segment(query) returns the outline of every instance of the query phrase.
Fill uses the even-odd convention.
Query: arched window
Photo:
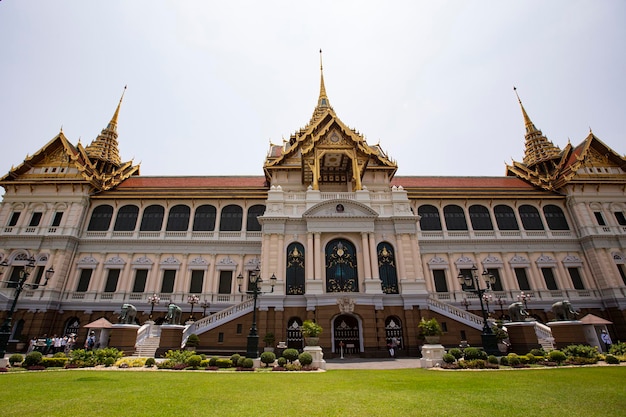
[[[263,215],[265,209],[265,205],[252,205],[248,210],[246,231],[261,231],[261,226],[258,220],[258,217]]]
[[[418,208],[418,213],[421,217],[420,222],[420,229],[423,231],[441,231],[442,229],[439,211],[435,206],[429,205],[423,205]]]
[[[114,227],[114,231],[134,231],[137,222],[139,210],[138,206],[134,205],[125,205],[119,209]]]
[[[547,223],[550,230],[569,230],[569,226],[565,217],[564,213],[561,208],[555,205],[547,205],[543,207],[544,215]]]
[[[112,217],[113,211],[113,207],[110,205],[100,205],[93,210],[91,218],[88,227],[87,231],[108,231]]]
[[[485,206],[479,205],[473,205],[469,207],[469,215],[473,230],[493,230],[493,225],[490,217],[489,210]]]
[[[460,206],[454,205],[448,205],[444,207],[444,216],[447,230],[452,231],[463,230],[467,230],[467,225],[465,217],[463,210]]]
[[[326,247],[326,292],[358,292],[358,281],[356,253],[354,245],[348,241],[343,239],[336,239],[329,242]]]
[[[383,294],[398,294],[399,292],[397,276],[397,272],[393,247],[388,242],[382,242],[377,245],[378,264]]]
[[[494,217],[495,215],[497,225],[499,230],[520,230],[516,219],[515,214],[512,208],[506,205],[498,205],[494,207]]]
[[[159,205],[150,205],[144,210],[142,219],[140,227],[140,231],[161,231],[164,215],[164,208]]]
[[[303,245],[299,243],[295,242],[289,245],[287,249],[286,270],[286,295],[300,295],[305,293],[305,254]]]
[[[303,322],[300,317],[290,317],[287,322],[287,344],[288,348],[293,348],[298,349],[302,348],[303,342],[303,337],[301,331],[301,327]]]
[[[220,227],[220,231],[242,231],[242,221],[243,211],[241,207],[237,205],[228,205],[223,208],[221,212]]]
[[[166,231],[187,231],[188,229],[190,214],[190,208],[185,205],[176,205],[171,208],[169,212],[168,219],[166,227]]]
[[[525,230],[544,230],[544,226],[541,220],[540,215],[538,211],[534,206],[528,205],[523,205],[519,207],[519,213],[522,224]]]
[[[215,229],[216,213],[216,208],[212,205],[201,205],[196,209],[194,219],[193,227],[193,231],[212,231]]]

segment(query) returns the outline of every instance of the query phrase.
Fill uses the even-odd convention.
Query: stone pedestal
[[[546,324],[551,328],[553,336],[555,340],[555,346],[558,350],[570,345],[587,344],[587,339],[585,335],[583,324],[581,321],[556,321]]]
[[[541,348],[541,345],[539,344],[537,335],[535,331],[535,322],[512,322],[506,323],[506,327],[511,345],[510,351],[519,355],[523,355],[527,353],[532,349]]]
[[[421,368],[431,368],[435,366],[440,366],[443,362],[443,356],[445,353],[445,349],[443,345],[439,344],[424,344],[421,349],[422,357],[420,363]]]
[[[159,357],[164,355],[168,350],[180,350],[182,345],[183,333],[185,326],[181,325],[161,325],[161,332],[159,346],[155,354],[155,357]]]
[[[108,343],[102,343],[107,341],[102,341],[100,345],[102,347],[108,346],[116,348],[119,350],[124,351],[124,356],[129,356],[133,354],[135,350],[135,346],[137,339],[137,333],[140,326],[133,324],[114,324],[110,330],[110,336]]]
[[[304,346],[304,352],[308,352],[312,356],[313,360],[311,366],[315,367],[319,369],[326,369],[326,363],[323,357],[323,352],[321,346]]]
[[[9,364],[8,358],[0,358],[0,368],[7,368]]]

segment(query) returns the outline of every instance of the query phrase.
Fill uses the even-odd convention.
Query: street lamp
[[[464,297],[461,303],[465,308],[467,312],[468,310],[469,312],[468,308],[471,304],[471,301],[467,299]]]
[[[28,260],[27,264],[19,272],[19,281],[0,281],[2,283],[12,284],[15,285],[15,295],[11,306],[7,316],[4,322],[0,328],[0,359],[4,358],[9,339],[11,334],[12,326],[12,317],[19,297],[23,289],[26,287],[33,289],[47,286],[49,279],[53,276],[55,271],[52,267],[45,271],[45,280],[43,284],[35,283],[25,283],[35,267],[35,259],[31,256]],[[9,266],[5,259],[0,264],[0,277],[4,272],[5,268]]]
[[[149,319],[151,322],[153,318],[153,314],[154,306],[159,304],[160,300],[160,298],[156,293],[152,296],[148,297],[148,301],[151,305],[151,309],[149,317]]]
[[[194,321],[193,314],[194,305],[198,303],[199,302],[199,298],[197,295],[193,294],[192,294],[188,296],[188,303],[191,304],[191,309],[189,321]]]
[[[502,319],[504,317],[503,306],[504,305],[506,304],[506,300],[500,297],[499,296],[496,300],[496,304],[497,304],[500,306],[501,314],[500,318]]]
[[[526,310],[528,310],[527,302],[529,301],[532,296],[531,294],[524,293],[524,291],[522,291],[517,297],[517,299],[523,303]]]
[[[200,302],[200,307],[203,308],[203,317],[206,317],[206,311],[210,306],[211,305],[209,301],[205,300],[201,303]]]
[[[481,310],[483,317],[483,330],[481,336],[483,347],[486,353],[490,355],[499,353],[496,336],[493,332],[488,323],[488,311],[485,310],[483,296],[490,290],[492,285],[496,283],[496,277],[489,273],[487,269],[483,271],[482,276],[486,286],[485,288],[481,288],[480,284],[480,280],[477,273],[478,269],[474,264],[471,269],[471,275],[465,275],[461,272],[459,272],[458,279],[462,286],[465,285],[464,291],[470,292],[476,294],[479,298]]]
[[[493,301],[493,297],[491,294],[485,293],[487,294],[483,294],[482,297],[486,305],[487,315],[489,315],[490,314],[489,305],[490,302]]]
[[[263,281],[260,274],[260,269],[258,266],[252,271],[250,271],[249,278],[249,290],[242,291],[242,287],[244,279],[243,275],[241,273],[237,276],[238,292],[253,295],[253,312],[252,325],[247,340],[247,350],[246,357],[251,358],[255,358],[259,357],[258,342],[259,337],[257,332],[256,319],[256,305],[258,296],[261,294],[273,293],[277,278],[273,273],[270,279],[271,291],[267,292],[261,292],[261,286]]]

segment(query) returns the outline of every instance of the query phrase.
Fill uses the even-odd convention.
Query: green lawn
[[[188,416],[395,416],[522,416],[526,417],[549,416],[610,416],[626,415],[626,366],[552,369],[491,371],[438,371],[418,369],[386,370],[338,370],[310,373],[262,372],[248,373],[239,372],[219,373],[207,371],[188,371],[74,370],[15,372],[0,374],[0,415],[5,416]]]

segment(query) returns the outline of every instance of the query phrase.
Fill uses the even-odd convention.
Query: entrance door
[[[335,352],[340,352],[341,348],[341,343],[343,343],[343,350],[345,354],[356,354],[360,353],[360,338],[358,321],[354,316],[346,315],[340,315],[333,321],[334,334],[334,338],[333,340]]]

